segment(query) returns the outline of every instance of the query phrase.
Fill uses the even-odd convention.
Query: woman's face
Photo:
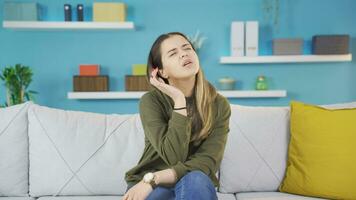
[[[174,35],[162,41],[161,48],[161,58],[163,66],[163,70],[160,71],[162,76],[169,79],[181,79],[190,78],[198,73],[200,66],[198,57],[196,53],[193,49],[189,42],[183,37],[179,35]]]

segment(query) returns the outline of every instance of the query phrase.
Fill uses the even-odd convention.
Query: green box
[[[132,75],[146,75],[147,65],[145,64],[133,64],[132,67]]]
[[[9,2],[5,2],[4,5],[4,21],[40,21],[39,6],[37,3],[29,3]]]

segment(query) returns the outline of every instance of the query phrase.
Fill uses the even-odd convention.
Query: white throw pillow
[[[242,106],[231,104],[230,130],[223,159],[220,168],[220,186],[219,191],[226,193],[248,192],[259,191],[277,191],[280,184],[283,179],[286,167],[287,157],[287,151],[289,142],[290,132],[289,128],[290,110],[289,106],[284,107]],[[325,105],[320,105],[326,108],[332,109],[343,108],[356,108],[356,102],[344,103]]]
[[[118,114],[107,115],[85,112],[60,110],[37,105],[32,105],[29,110],[29,117],[30,169],[29,173],[30,181],[30,195],[35,197],[48,195],[123,195],[126,190],[126,183],[124,179],[125,172],[136,165],[144,149],[144,136],[139,114],[116,115]]]
[[[28,127],[27,111],[32,102],[27,102],[25,103],[0,109],[0,196],[28,196],[28,141],[27,137]]]

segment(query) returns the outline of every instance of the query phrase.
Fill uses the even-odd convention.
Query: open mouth
[[[193,63],[191,60],[188,60],[183,63],[183,67],[185,67]]]

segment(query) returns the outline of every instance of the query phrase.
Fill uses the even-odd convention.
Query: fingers
[[[150,82],[150,83],[159,89],[164,92],[167,90],[168,85],[161,79],[162,80],[152,79]]]
[[[151,74],[151,78],[152,78],[156,77],[158,72],[158,68],[154,68],[156,69],[152,70]]]
[[[125,194],[122,199],[123,200],[128,200],[128,193],[125,193]]]
[[[133,200],[134,198],[133,199],[133,194],[129,194],[126,199],[127,200]]]
[[[133,192],[132,194],[131,190],[128,190],[125,194],[122,200],[133,200]]]
[[[158,78],[158,81],[164,84],[165,84],[164,80],[162,78]]]
[[[124,195],[122,199],[123,200],[144,200],[147,196],[149,193],[146,194],[144,189],[142,185],[136,184],[136,185],[127,191]]]
[[[133,193],[132,200],[139,200],[138,196],[134,194]],[[131,200],[131,199],[130,198],[130,200]]]
[[[153,86],[159,87],[160,82],[153,78],[152,79],[151,77],[150,82]]]
[[[153,85],[154,83],[154,81],[157,74],[157,68],[155,69],[151,72],[150,79],[150,81]]]
[[[158,68],[154,69],[151,73],[150,83],[155,86],[158,87],[161,83],[165,83],[164,82],[161,78],[157,79],[156,77],[158,72]]]

